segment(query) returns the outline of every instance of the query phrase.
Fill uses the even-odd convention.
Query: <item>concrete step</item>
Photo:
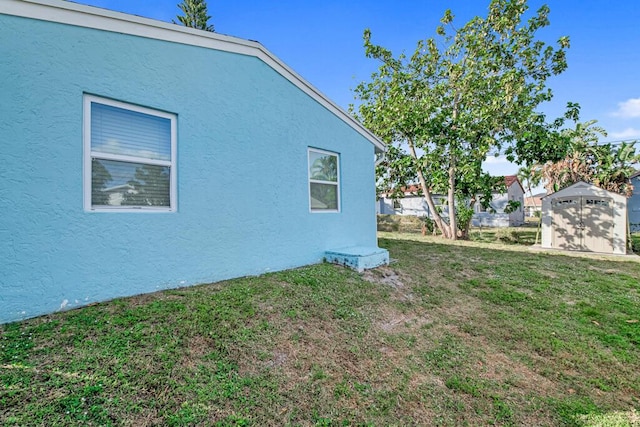
[[[346,266],[351,268],[360,272],[380,266],[389,264],[389,254],[387,250],[382,248],[376,247],[357,246],[325,251],[325,260],[328,262]]]

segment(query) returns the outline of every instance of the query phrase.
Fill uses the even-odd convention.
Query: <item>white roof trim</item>
[[[547,199],[551,200],[560,197],[583,196],[588,196],[590,195],[602,197],[610,197],[620,202],[626,201],[627,197],[623,195],[603,189],[592,184],[583,181],[579,181],[556,192],[547,195],[541,198],[542,200]]]
[[[378,150],[385,151],[384,143],[355,119],[334,103],[269,51],[260,43],[229,36],[198,30],[160,21],[61,0],[0,0],[0,14],[11,15],[102,30],[196,46],[256,57],[260,59],[355,130],[370,141]]]

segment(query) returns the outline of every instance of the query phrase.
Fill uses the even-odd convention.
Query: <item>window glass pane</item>
[[[559,205],[573,205],[578,204],[578,200],[576,199],[571,199],[569,200],[560,200],[556,201],[556,204]]]
[[[161,160],[171,160],[171,120],[165,118],[128,110],[108,105],[91,102],[91,149],[98,152],[147,158]]]
[[[608,207],[608,201],[604,200],[592,199],[586,199],[586,204],[589,205],[597,205],[601,206]]]
[[[170,167],[116,161],[93,158],[92,163],[92,187],[91,202],[92,206],[153,206],[170,207]]]
[[[337,182],[338,176],[338,171],[337,156],[325,153],[322,153],[309,150],[309,175],[311,179],[326,181]]]
[[[311,210],[338,210],[338,195],[337,191],[338,185],[328,184],[310,183]]]

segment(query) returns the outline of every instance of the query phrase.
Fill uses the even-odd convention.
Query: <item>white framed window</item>
[[[340,175],[339,154],[309,147],[308,152],[309,199],[310,207],[310,212],[340,212],[340,183],[339,179]]]
[[[84,147],[84,207],[86,211],[132,212],[175,212],[177,208],[176,142],[177,136],[177,115],[86,94],[84,94],[84,127],[83,131]]]

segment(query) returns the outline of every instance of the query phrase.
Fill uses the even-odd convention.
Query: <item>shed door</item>
[[[611,198],[606,198],[587,196],[575,196],[556,199],[553,203],[553,216],[554,232],[553,236],[554,242],[553,247],[570,250],[580,250],[609,253],[613,252],[613,204]]]
[[[582,221],[584,226],[583,231],[583,242],[584,250],[590,251],[612,253],[613,251],[613,219],[612,200],[603,198],[593,197],[582,197]]]
[[[566,197],[554,200],[552,204],[553,208],[553,241],[553,246],[559,248],[569,250],[582,250],[581,211],[581,197]]]

